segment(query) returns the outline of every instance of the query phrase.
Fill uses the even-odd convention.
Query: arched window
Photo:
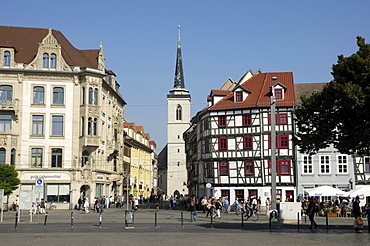
[[[94,90],[94,105],[96,105],[97,107],[98,103],[98,90],[96,87]]]
[[[5,51],[4,54],[4,66],[10,66],[10,52],[9,51]]]
[[[1,85],[0,88],[0,100],[11,101],[12,99],[12,86],[6,85]]]
[[[97,132],[98,120],[97,118],[94,118],[93,125],[93,136],[97,136]]]
[[[93,126],[92,123],[92,119],[90,116],[88,119],[88,136],[92,136],[92,133],[93,129],[92,131]]]
[[[88,100],[88,104],[91,105],[93,104],[93,90],[90,86],[89,91],[88,97],[89,96]]]
[[[85,150],[82,152],[81,167],[84,167],[85,166],[88,161],[89,163],[89,152]]]
[[[33,104],[44,104],[44,88],[40,86],[36,86],[35,88],[34,86],[33,97]]]
[[[181,105],[177,105],[176,114],[176,120],[182,120],[182,109]]]
[[[50,68],[56,68],[56,61],[57,63],[56,58],[56,54],[52,53],[54,54],[51,54],[50,59]]]
[[[5,164],[6,158],[6,152],[5,148],[0,148],[0,163]]]
[[[64,89],[61,87],[56,87],[54,88],[53,89],[53,104],[62,105],[64,104]]]
[[[16,150],[13,148],[11,151],[11,159],[10,164],[14,166],[15,166],[16,154]]]
[[[49,54],[45,53],[43,55],[43,68],[49,68]]]

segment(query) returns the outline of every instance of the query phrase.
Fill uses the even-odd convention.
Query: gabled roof
[[[235,108],[252,107],[265,107],[270,106],[270,94],[271,86],[277,83],[280,83],[286,87],[287,89],[284,96],[284,100],[278,100],[276,103],[277,106],[291,106],[295,105],[295,100],[294,85],[293,74],[290,72],[275,72],[271,73],[262,73],[256,74],[252,77],[240,85],[242,87],[248,91],[251,92],[245,100],[244,102],[234,103],[234,93],[229,91],[227,95],[222,99],[218,102],[212,106],[207,109],[210,110],[222,110]],[[272,81],[272,77],[277,77],[276,81]]]
[[[36,56],[38,49],[38,44],[49,34],[49,29],[43,28],[14,27],[12,26],[0,26],[0,46],[5,47],[12,47],[16,50],[15,57],[15,62],[20,63],[28,64],[32,62]],[[97,60],[99,49],[95,50],[82,50],[76,49],[60,31],[56,30],[52,30],[52,33],[62,48],[62,55],[64,59],[69,66],[75,66],[97,68]]]

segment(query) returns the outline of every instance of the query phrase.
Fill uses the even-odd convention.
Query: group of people
[[[354,228],[356,232],[362,232],[363,226],[362,218],[367,216],[368,220],[368,224],[370,224],[370,203],[361,208],[359,196],[357,196],[353,199],[347,198],[342,199],[341,201],[335,200],[333,202],[330,206],[334,206],[339,212],[343,206],[347,206],[351,207],[351,213],[354,218]],[[311,223],[309,229],[315,229],[319,227],[315,221],[314,216],[318,214],[325,206],[322,201],[320,204],[317,197],[310,197],[308,203],[303,199],[302,206],[308,216]]]

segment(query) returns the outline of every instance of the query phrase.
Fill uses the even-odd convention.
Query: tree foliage
[[[5,196],[12,194],[13,191],[17,189],[19,184],[20,184],[20,180],[17,178],[18,174],[19,173],[15,170],[14,166],[6,164],[1,164],[0,162],[0,189],[4,189],[4,195],[7,195]]]
[[[347,154],[356,153],[360,155],[370,155],[370,44],[366,44],[364,38],[357,36],[357,43],[359,50],[347,58],[342,55],[338,56],[338,63],[332,66],[332,73],[334,80],[324,86],[322,91],[315,93],[310,97],[301,96],[302,104],[295,112],[298,131],[294,140],[301,150],[301,152],[308,153],[316,152],[320,149],[328,147],[332,144],[336,148],[342,153]]]

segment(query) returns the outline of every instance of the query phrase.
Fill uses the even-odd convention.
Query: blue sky
[[[103,42],[107,68],[114,71],[121,86],[121,93],[128,104],[125,113],[125,120],[144,126],[144,131],[150,133],[152,140],[156,141],[159,153],[166,143],[167,104],[166,95],[173,85],[177,42],[177,26],[181,25],[182,54],[186,88],[190,91],[192,98],[191,116],[206,105],[206,99],[211,89],[219,89],[228,78],[238,81],[242,75],[250,69],[255,72],[258,68],[265,72],[292,71],[296,82],[327,82],[332,80],[331,66],[337,62],[337,55],[349,56],[357,51],[356,40],[357,35],[364,37],[370,44],[370,0],[349,1],[345,0],[305,1],[288,1],[208,0],[204,1],[150,0],[145,1],[135,0],[108,1],[80,0],[48,1],[35,0],[31,1],[5,1],[1,5],[0,25],[51,28],[61,31],[77,49],[99,49],[99,42]]]

